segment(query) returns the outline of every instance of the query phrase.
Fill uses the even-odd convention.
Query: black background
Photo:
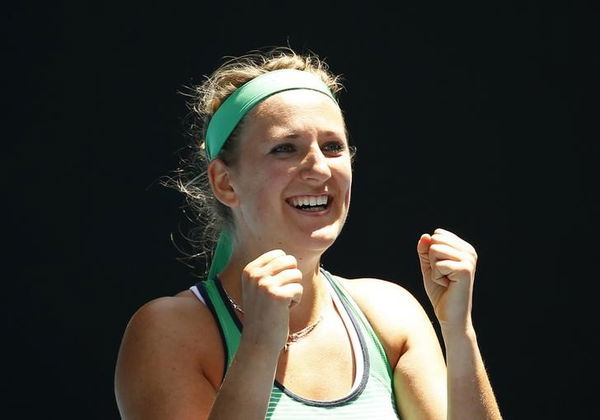
[[[186,143],[184,86],[199,82],[228,56],[263,47],[288,45],[300,52],[312,50],[326,60],[334,72],[344,75],[346,89],[341,98],[352,140],[358,148],[351,211],[345,230],[322,260],[328,270],[348,277],[374,276],[403,284],[430,310],[422,288],[415,249],[420,234],[443,226],[475,245],[480,255],[474,301],[474,320],[486,365],[505,419],[586,418],[594,411],[597,317],[595,306],[598,239],[592,201],[596,195],[597,118],[595,80],[598,75],[598,8],[585,3],[509,1],[462,3],[425,1],[351,6],[345,2],[293,3],[163,3],[157,2],[109,4],[45,2],[14,5],[3,14],[4,48],[3,176],[5,221],[3,322],[7,324],[3,409],[17,417],[118,419],[113,390],[114,365],[122,333],[131,314],[146,301],[180,291],[195,282],[194,273],[182,263],[170,237],[183,222],[180,195],[158,185],[158,180],[178,167],[178,152]]]

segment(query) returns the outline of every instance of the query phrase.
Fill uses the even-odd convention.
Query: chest
[[[311,335],[291,345],[287,352],[282,352],[276,371],[276,381],[293,393],[307,399],[322,401],[328,401],[342,398],[349,394],[356,378],[357,363],[363,363],[361,348],[353,348],[350,337],[343,323],[338,317],[330,316],[322,320],[319,329],[315,329]]]

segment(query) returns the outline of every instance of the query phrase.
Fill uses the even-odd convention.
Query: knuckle
[[[470,267],[466,265],[463,265],[459,267],[457,271],[458,271],[458,273],[467,275],[471,273],[471,269]]]
[[[279,257],[284,256],[287,254],[281,249],[275,249],[270,252],[276,257]]]
[[[440,252],[441,246],[440,244],[435,244],[435,243],[430,246],[429,251],[430,254],[435,253],[436,253]]]
[[[285,255],[283,256],[277,258],[279,258],[281,263],[285,265],[294,266],[294,267],[297,266],[297,261],[295,257],[291,255]]]
[[[265,275],[264,271],[256,267],[255,267],[245,270],[244,271],[244,275],[247,279],[253,283],[260,284],[263,280],[265,276]]]
[[[256,283],[259,289],[265,290],[269,290],[273,287],[273,283],[270,276],[260,276]]]
[[[476,250],[474,246],[470,243],[469,242],[465,242],[465,247],[468,252],[472,254],[476,254]]]
[[[474,264],[477,260],[477,255],[476,253],[469,250],[464,253],[464,260],[469,262],[472,264]]]
[[[252,267],[247,266],[243,269],[242,274],[242,276],[247,279],[252,280],[255,272]]]

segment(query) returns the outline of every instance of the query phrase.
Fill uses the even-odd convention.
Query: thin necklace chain
[[[308,335],[319,323],[322,319],[322,315],[320,315],[316,322],[294,333],[288,335],[287,341],[284,346],[284,351],[287,351],[290,345],[296,342],[302,338]],[[244,315],[244,311],[229,295],[223,287],[223,289],[228,300],[235,310],[239,312],[242,315]]]

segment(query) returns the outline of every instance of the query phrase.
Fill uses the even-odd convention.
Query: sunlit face
[[[330,98],[321,93],[308,90],[290,90],[273,95],[256,106],[246,118],[239,137],[239,158],[231,173],[231,183],[238,200],[238,205],[232,208],[236,223],[236,234],[246,245],[262,250],[280,248],[289,253],[300,253],[304,251],[323,251],[332,244],[339,234],[347,216],[350,201],[352,176],[350,155],[343,117],[339,108]]]

